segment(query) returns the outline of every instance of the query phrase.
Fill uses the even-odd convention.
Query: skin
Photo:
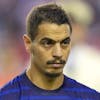
[[[33,83],[34,84],[40,88],[47,90],[54,90],[60,87],[63,83],[64,78],[63,71],[64,66],[66,61],[67,61],[70,51],[71,44],[70,39],[70,30],[68,25],[67,24],[63,24],[59,25],[58,24],[45,22],[46,23],[41,23],[38,27],[38,32],[34,40],[32,42],[31,40],[26,33],[23,37],[26,49],[30,55],[30,66],[28,68],[26,73],[28,77]],[[60,62],[60,60],[62,60],[65,62]]]

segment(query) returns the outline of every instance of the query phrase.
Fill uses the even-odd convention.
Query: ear
[[[23,37],[25,47],[27,52],[30,52],[31,48],[31,44],[32,42],[30,38],[27,34],[24,34]]]

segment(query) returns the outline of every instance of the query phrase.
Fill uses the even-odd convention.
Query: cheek
[[[46,51],[45,51],[42,49],[38,47],[39,48],[35,48],[34,50],[33,57],[34,55],[34,60],[38,60],[38,61],[43,63],[44,62],[45,62],[47,58]]]
[[[43,57],[43,52],[39,51],[41,50],[36,50],[34,53],[35,60],[36,59],[41,60],[45,57]]]
[[[70,47],[65,50],[64,51],[64,55],[66,59],[67,59],[70,53],[71,48]]]

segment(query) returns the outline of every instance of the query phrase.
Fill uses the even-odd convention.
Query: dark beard
[[[54,78],[58,77],[64,72],[58,73],[53,73],[45,72],[45,74],[47,77]]]

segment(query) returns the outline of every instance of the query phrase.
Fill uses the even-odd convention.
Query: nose
[[[60,43],[59,43],[55,44],[55,45],[53,49],[53,57],[57,59],[61,59],[62,57],[62,49],[60,45]]]

